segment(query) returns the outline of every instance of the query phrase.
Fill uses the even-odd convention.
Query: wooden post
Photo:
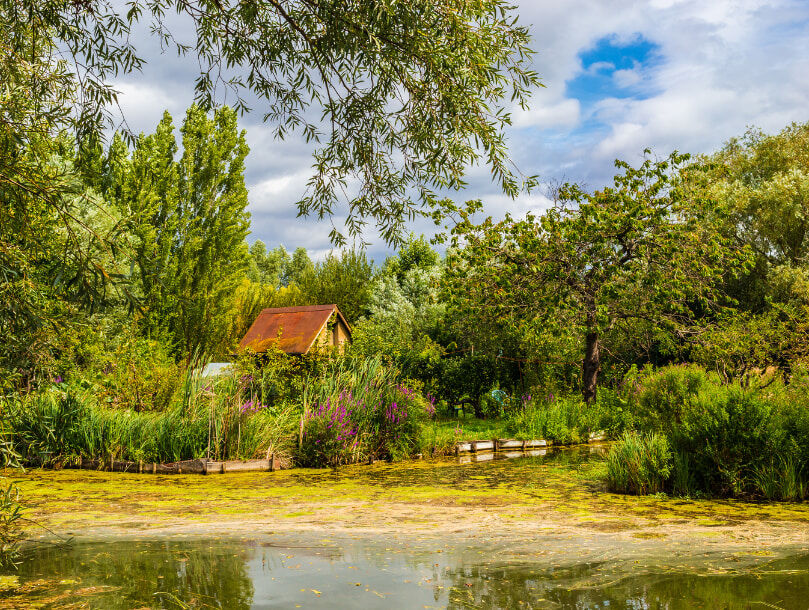
[[[143,461],[141,460],[139,460],[138,465],[138,472],[139,474],[143,472]]]
[[[157,464],[153,462],[152,464],[152,468],[151,470],[152,474],[156,474],[157,470]]]

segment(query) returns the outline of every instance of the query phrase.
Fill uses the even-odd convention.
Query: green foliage
[[[109,350],[103,357],[103,364],[99,364],[95,389],[99,401],[113,407],[137,412],[144,411],[161,411],[167,409],[174,403],[183,383],[185,369],[176,363],[163,342],[130,335],[116,345],[106,346]]]
[[[173,344],[176,355],[192,353],[197,350],[215,353],[224,351],[228,339],[220,331],[232,307],[235,289],[247,270],[247,251],[244,242],[249,230],[249,215],[246,211],[247,191],[244,182],[244,160],[248,152],[244,132],[238,132],[235,112],[228,108],[219,109],[210,118],[196,105],[187,111],[181,130],[183,149],[182,157],[175,159],[177,148],[171,116],[165,113],[154,134],[139,136],[130,160],[120,139],[114,141],[106,159],[103,191],[128,218],[135,249],[133,262],[137,270],[136,281],[145,315],[140,324],[144,332],[152,336],[166,336]]]
[[[769,499],[801,499],[807,494],[807,473],[803,467],[809,454],[809,396],[805,374],[800,370],[788,385],[773,376],[751,379],[746,387],[737,382],[724,383],[719,376],[693,366],[673,366],[654,371],[648,368],[638,377],[630,394],[635,425],[641,430],[665,436],[672,452],[671,467],[665,489],[677,494],[727,496],[759,495]],[[625,459],[617,452],[615,460]]]
[[[336,0],[317,2],[230,3],[169,0],[139,1],[124,6],[106,2],[66,3],[62,0],[3,0],[0,6],[6,40],[14,54],[24,58],[32,31],[49,40],[74,62],[66,68],[43,61],[44,76],[61,75],[64,89],[79,88],[81,102],[72,116],[82,143],[91,144],[111,121],[105,110],[118,99],[111,81],[141,68],[144,62],[135,45],[134,28],[148,31],[181,56],[191,53],[199,70],[194,96],[204,110],[215,106],[217,92],[228,91],[238,111],[248,111],[247,96],[255,99],[265,120],[272,121],[278,138],[294,131],[319,144],[314,155],[314,174],[299,205],[299,213],[328,217],[344,201],[347,205],[346,231],[358,237],[369,219],[389,243],[399,240],[405,222],[435,203],[434,189],[463,187],[466,168],[479,161],[486,163],[505,192],[514,197],[523,185],[508,163],[503,130],[511,123],[507,105],[527,106],[529,91],[540,83],[531,68],[528,29],[517,22],[513,7],[503,0],[459,4],[448,0],[384,1],[347,7]],[[193,33],[189,42],[169,26],[169,15],[179,14]],[[36,90],[30,95],[33,108],[49,97]],[[337,243],[345,240],[336,227],[331,236]]]
[[[710,385],[686,402],[679,424],[675,425],[671,433],[672,441],[678,452],[687,453],[697,487],[715,495],[738,495],[749,489],[749,475],[756,464],[769,452],[779,448],[772,443],[768,428],[772,405],[754,393],[735,386],[718,387]]]
[[[405,378],[418,379],[437,393],[437,381],[441,373],[443,347],[433,338],[443,319],[446,305],[441,302],[438,286],[441,272],[439,257],[422,238],[416,239],[411,236],[410,241],[393,257],[389,257],[370,283],[367,316],[358,321],[352,330],[353,344],[350,352],[366,359],[380,355],[399,369]]]
[[[587,400],[595,399],[603,333],[628,320],[643,319],[671,328],[685,329],[695,324],[695,310],[710,310],[719,306],[718,283],[746,258],[720,230],[727,212],[719,205],[698,196],[680,179],[683,174],[701,174],[701,167],[685,166],[689,156],[672,153],[667,160],[657,161],[647,158],[637,169],[616,160],[620,173],[614,177],[614,185],[588,194],[576,185],[564,185],[559,192],[560,203],[539,218],[529,215],[521,221],[509,217],[496,224],[490,218],[475,227],[467,215],[455,229],[456,242],[465,244],[450,260],[453,302],[483,318],[502,320],[518,329],[529,321],[536,327],[555,325],[568,328],[579,337],[583,348],[582,391]]]
[[[296,463],[307,466],[334,466],[365,461],[369,459],[402,459],[417,453],[423,446],[423,422],[434,413],[434,408],[416,391],[403,385],[396,370],[384,365],[380,358],[363,360],[339,360],[322,377],[309,380],[306,386],[305,405],[301,423],[301,444],[296,456]]]
[[[0,475],[0,570],[6,570],[16,567],[19,554],[19,544],[23,537],[19,523],[23,513],[18,490],[14,483],[5,483],[6,477]],[[19,456],[15,450],[6,426],[5,411],[0,410],[0,467],[4,470],[8,468],[16,468],[20,467]]]
[[[224,459],[262,457],[273,452],[289,452],[295,420],[293,410],[286,408],[269,409],[250,400],[243,384],[231,376],[204,382],[189,374],[183,389],[185,401],[159,412],[138,412],[109,408],[98,404],[91,390],[54,388],[34,395],[14,398],[3,405],[14,440],[15,449],[27,463],[42,465],[65,463],[79,458],[166,462],[199,458]]]
[[[672,457],[667,438],[663,435],[656,433],[639,434],[635,432],[626,432],[622,438],[611,447],[607,459],[607,484],[610,491],[638,495],[655,494],[663,491],[672,471]]]
[[[371,297],[373,269],[373,261],[369,261],[364,251],[353,249],[342,251],[339,257],[331,253],[321,262],[304,266],[290,277],[301,289],[303,304],[337,304],[350,325],[366,313]]]
[[[557,444],[571,444],[587,442],[592,431],[601,430],[598,405],[588,405],[577,396],[556,398],[552,396],[545,399],[526,396],[522,407],[514,409],[508,416],[508,432],[519,439],[544,439]]]
[[[656,371],[650,368],[645,369],[640,378],[635,381],[638,387],[634,389],[636,405],[635,412],[639,427],[644,430],[663,432],[669,430],[682,421],[684,410],[690,400],[711,382],[717,385],[718,379],[709,375],[704,369],[696,366],[669,366]]]
[[[442,398],[448,402],[450,406],[470,403],[474,409],[476,417],[480,418],[485,416],[483,396],[494,387],[498,378],[498,361],[486,354],[469,354],[459,357],[444,358],[440,361],[438,390]]]

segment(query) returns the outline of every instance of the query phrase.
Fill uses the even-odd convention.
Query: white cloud
[[[625,69],[617,70],[612,74],[612,78],[616,86],[623,88],[629,88],[641,82],[643,77],[637,68]]]
[[[774,132],[792,121],[809,121],[806,101],[809,96],[809,42],[805,25],[809,20],[809,3],[804,0],[566,0],[562,2],[520,1],[521,22],[532,25],[535,67],[546,86],[535,94],[529,111],[513,110],[514,125],[508,135],[515,163],[523,173],[583,182],[597,188],[612,176],[615,156],[636,162],[645,147],[651,147],[662,156],[670,151],[709,152],[753,124]],[[327,251],[330,224],[295,218],[294,202],[300,198],[310,175],[312,146],[295,137],[283,142],[272,139],[269,127],[260,125],[260,109],[245,119],[251,151],[247,164],[254,235],[270,244],[303,245],[322,253]],[[658,45],[654,63],[612,73],[616,86],[642,92],[645,99],[608,98],[590,106],[568,96],[566,83],[584,72],[580,56],[605,37],[623,45],[637,40],[639,36]],[[178,62],[157,54],[141,79],[120,84],[123,105],[129,119],[139,129],[152,129],[166,107],[178,118],[191,100],[195,61],[184,61],[181,75]],[[485,168],[474,168],[467,191],[453,195],[456,200],[483,198],[489,214],[498,215],[544,209],[549,202],[536,194],[512,200],[498,192]],[[371,250],[380,261],[385,247],[374,237]],[[588,68],[594,74],[615,67],[599,61]],[[430,230],[430,225],[418,220],[416,230]]]
[[[533,106],[527,110],[518,109],[512,112],[513,125],[518,128],[532,127],[539,127],[551,129],[573,128],[579,123],[580,113],[580,104],[578,100],[572,99],[563,99],[557,102]]]

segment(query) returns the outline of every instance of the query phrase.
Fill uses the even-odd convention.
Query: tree
[[[82,145],[92,145],[105,126],[105,109],[117,99],[111,80],[144,65],[131,36],[135,24],[147,24],[163,45],[184,55],[194,50],[200,67],[195,89],[196,100],[204,110],[214,106],[223,89],[235,95],[235,109],[248,111],[247,92],[257,99],[264,118],[274,123],[279,138],[294,130],[317,144],[312,177],[298,206],[301,215],[331,216],[339,205],[347,207],[346,230],[355,237],[370,220],[390,243],[399,241],[405,221],[436,203],[433,190],[462,188],[467,167],[483,160],[505,192],[513,196],[533,179],[521,180],[508,161],[503,130],[511,121],[505,102],[526,107],[529,92],[540,80],[530,68],[529,31],[518,23],[508,1],[399,0],[266,0],[259,2],[188,0],[134,0],[123,6],[103,0],[0,0],[0,14],[12,46],[18,46],[19,32],[40,31],[74,59],[64,74],[81,91],[82,101],[72,119]],[[179,14],[191,27],[196,39],[189,44],[180,41],[169,28],[166,15]],[[334,227],[330,236],[337,243],[344,242],[343,232]]]
[[[444,315],[444,305],[439,298],[439,281],[442,271],[439,257],[422,238],[415,239],[411,234],[407,243],[376,272],[373,281],[366,282],[368,293],[367,316],[360,319],[354,328],[353,352],[366,356],[383,355],[395,364],[407,378],[421,379],[433,392],[443,349],[433,339],[434,331]]]
[[[239,285],[247,269],[247,248],[244,241],[249,229],[249,215],[246,211],[247,191],[244,182],[244,160],[248,151],[243,132],[238,131],[235,112],[227,108],[219,109],[210,118],[198,106],[192,106],[187,113],[181,130],[183,146],[182,157],[175,159],[177,148],[171,116],[166,112],[154,134],[139,137],[130,161],[120,150],[121,140],[114,141],[107,160],[106,193],[130,220],[130,230],[134,238],[134,261],[141,302],[145,315],[141,324],[146,333],[169,339],[177,354],[211,349],[219,326],[226,326],[235,288]]]
[[[507,219],[496,224],[490,219],[475,227],[467,217],[455,229],[456,241],[463,237],[465,244],[451,265],[456,297],[470,306],[481,305],[481,315],[509,320],[512,324],[557,325],[570,327],[583,339],[582,392],[587,402],[595,399],[604,333],[627,321],[641,319],[686,333],[697,316],[722,307],[722,297],[716,289],[725,272],[738,268],[745,258],[720,231],[726,212],[714,202],[697,198],[677,173],[700,173],[700,167],[684,165],[689,156],[675,153],[662,162],[647,158],[638,169],[616,160],[621,173],[614,177],[614,186],[589,194],[575,185],[565,184],[560,190],[560,201],[539,219],[530,214],[523,220]]]
[[[767,309],[768,298],[783,303],[796,299],[803,304],[809,304],[809,187],[809,123],[792,124],[775,135],[766,135],[752,128],[743,137],[730,140],[722,150],[706,159],[712,164],[711,179],[705,186],[707,195],[725,203],[731,211],[727,232],[741,245],[750,247],[755,255],[755,264],[746,275],[728,286],[744,309],[759,312]]]
[[[323,261],[297,272],[297,278],[293,276],[292,281],[299,286],[307,304],[336,304],[351,325],[361,316],[366,314],[370,298],[374,268],[373,261],[369,261],[364,251],[352,249],[341,252],[339,256],[331,253]]]

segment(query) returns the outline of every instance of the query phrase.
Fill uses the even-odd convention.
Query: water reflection
[[[234,540],[210,539],[77,543],[71,547],[31,550],[20,570],[18,586],[0,586],[0,607],[65,607],[71,604],[94,608],[265,608],[316,607],[411,608],[434,607],[465,608],[734,608],[762,604],[766,607],[805,608],[809,597],[809,553],[775,559],[757,556],[702,555],[672,560],[618,560],[566,562],[551,556],[526,561],[508,550],[508,545],[495,546],[456,541],[451,544],[434,539],[404,541],[366,540]]]

